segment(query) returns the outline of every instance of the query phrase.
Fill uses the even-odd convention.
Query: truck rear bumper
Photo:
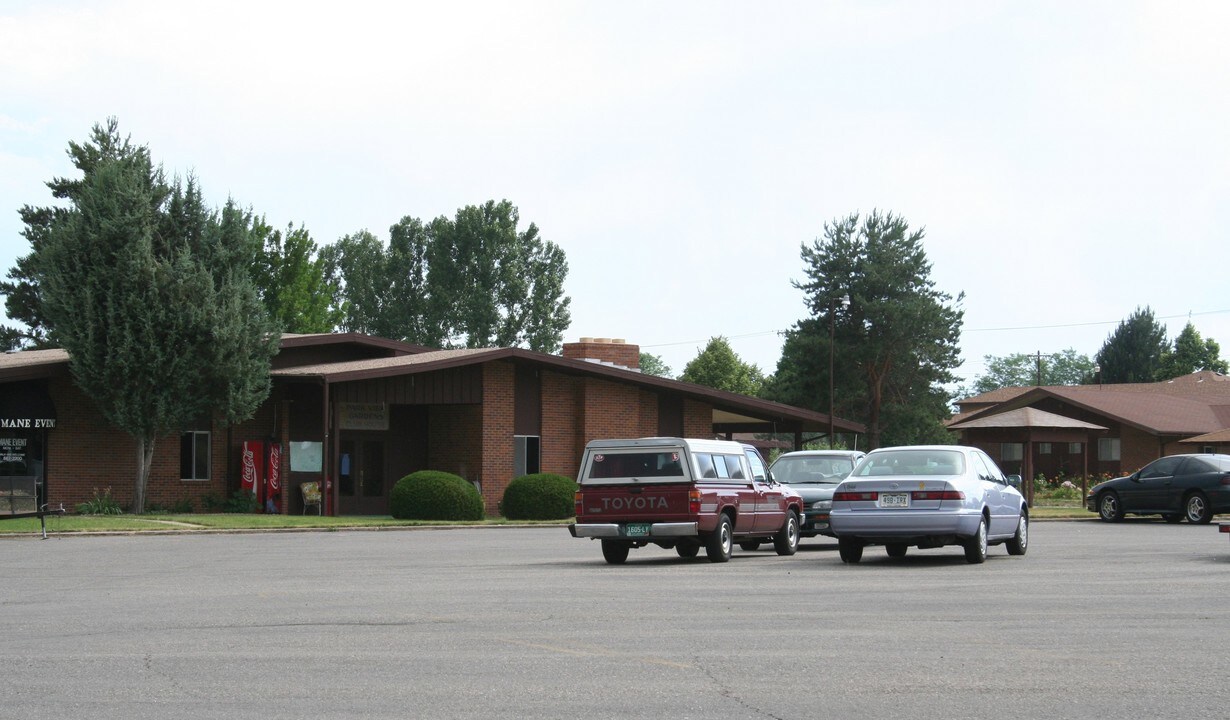
[[[636,539],[670,537],[694,537],[698,535],[698,522],[677,522],[675,523],[650,523],[648,536],[641,534],[633,535],[628,535],[626,531],[626,525],[614,523],[597,523],[573,524],[569,526],[570,533],[575,537]]]

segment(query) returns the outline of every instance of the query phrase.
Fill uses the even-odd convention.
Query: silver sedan
[[[1006,477],[991,458],[977,448],[957,446],[905,446],[873,450],[835,490],[829,524],[839,543],[839,553],[844,563],[858,563],[866,545],[884,545],[890,558],[903,558],[909,546],[922,549],[962,545],[968,563],[984,563],[989,545],[1005,544],[1010,555],[1024,555],[1028,545],[1028,506],[1020,492],[1020,476]]]

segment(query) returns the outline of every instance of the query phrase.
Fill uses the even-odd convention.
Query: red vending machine
[[[258,504],[266,513],[280,513],[281,489],[280,473],[281,453],[280,443],[260,441],[244,441],[242,446],[241,471],[241,489],[252,494]]]

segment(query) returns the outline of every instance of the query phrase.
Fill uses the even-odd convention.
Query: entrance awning
[[[47,429],[55,427],[57,417],[55,408],[48,393],[44,382],[36,381],[0,384],[0,430],[15,429]]]

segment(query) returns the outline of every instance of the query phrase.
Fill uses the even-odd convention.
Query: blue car
[[[1029,509],[1021,493],[1019,476],[1005,476],[991,458],[977,448],[957,446],[905,446],[872,450],[834,491],[830,522],[832,533],[838,538],[840,558],[846,563],[859,563],[866,545],[884,545],[890,558],[903,558],[910,546],[925,549],[960,544],[969,563],[984,563],[989,545],[1005,544],[1010,555],[1024,555],[1028,546]]]

